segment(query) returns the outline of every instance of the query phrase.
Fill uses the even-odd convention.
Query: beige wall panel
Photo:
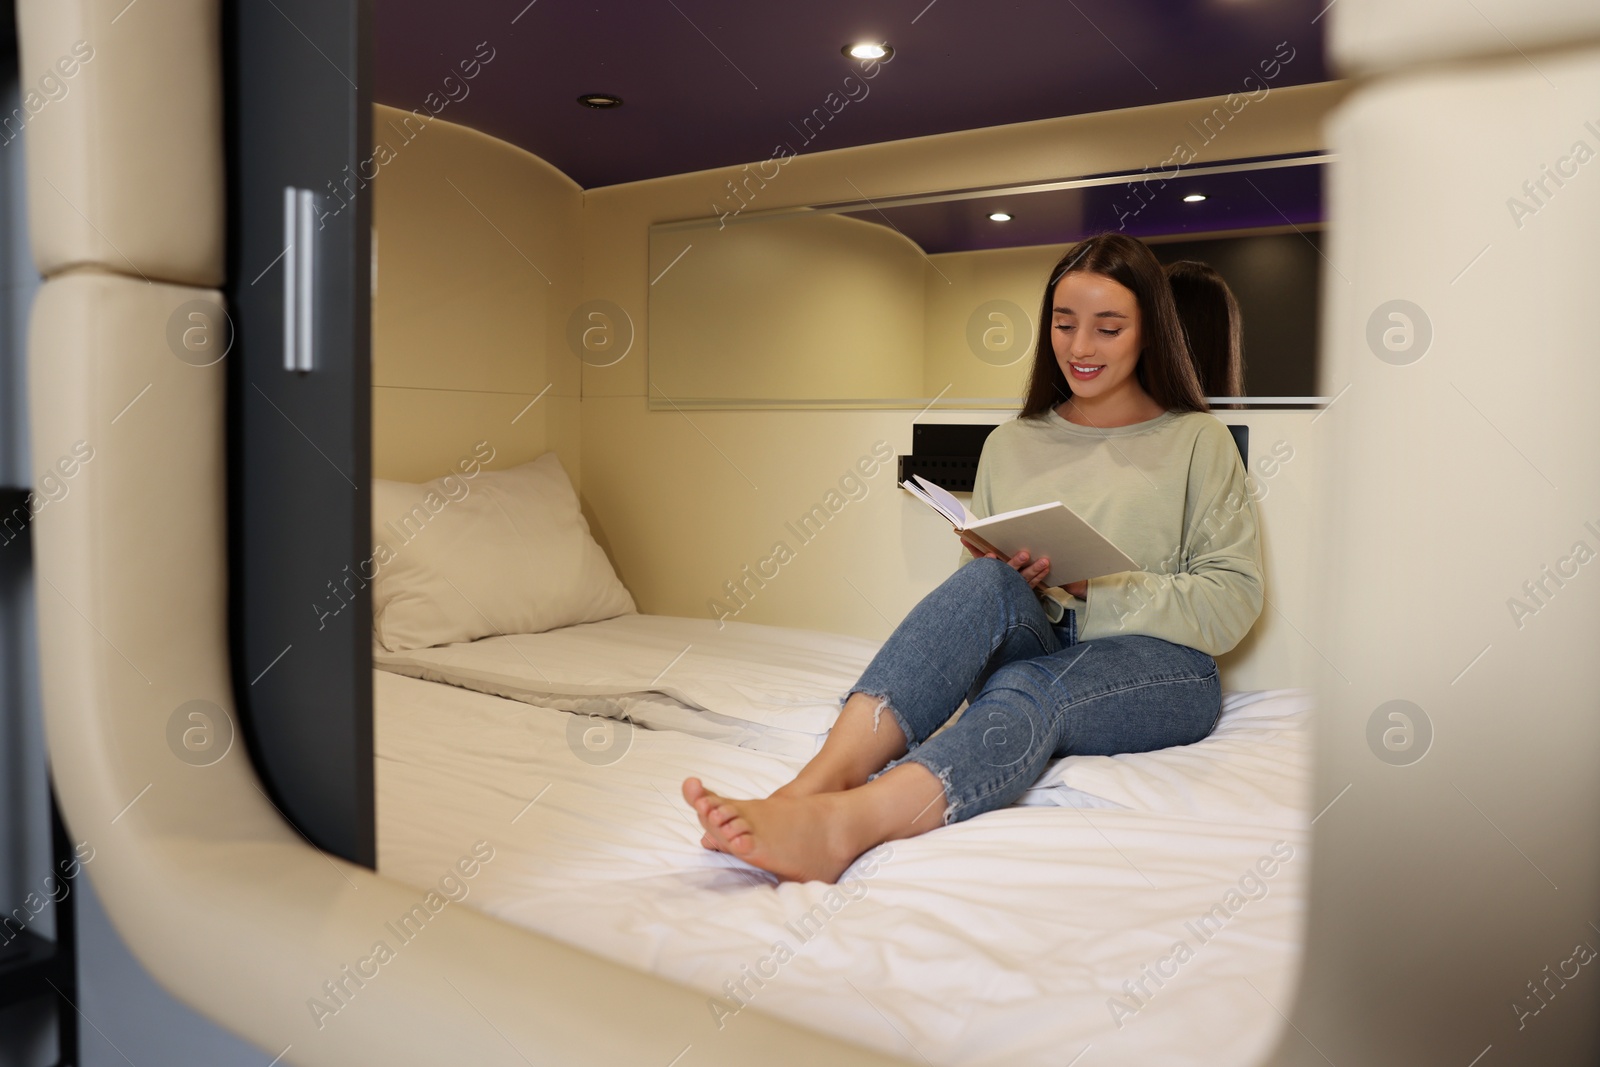
[[[731,609],[723,617],[874,636],[887,635],[887,619],[903,615],[907,587],[932,588],[955,561],[951,551],[936,578],[920,564],[937,544],[927,531],[911,531],[914,550],[909,558],[899,522],[900,504],[892,460],[853,488],[838,485],[879,442],[900,451],[910,444],[905,414],[882,412],[805,412],[645,411],[642,398],[589,398],[583,403],[585,494],[611,544],[618,572],[644,612],[718,618],[710,602],[718,598]],[[730,599],[724,583],[742,581],[744,567],[757,568],[781,540],[794,555],[764,587],[749,586],[748,608]],[[790,527],[832,490],[843,504],[804,541]]]
[[[1592,902],[1600,891],[1594,840],[1600,835],[1599,721],[1600,657],[1600,433],[1592,412],[1600,384],[1594,332],[1594,235],[1600,232],[1600,49],[1541,59],[1542,74],[1517,55],[1472,66],[1388,77],[1356,93],[1330,124],[1330,145],[1342,155],[1332,179],[1331,270],[1325,280],[1323,392],[1340,397],[1318,420],[1320,471],[1312,484],[1316,612],[1305,630],[1318,655],[1316,808],[1341,799],[1316,822],[1311,917],[1306,972],[1295,1024],[1334,1063],[1572,1063],[1559,1049],[1594,1048],[1600,1019],[1574,998],[1542,1007],[1528,986],[1594,936]],[[1281,1063],[1320,1062],[1291,1031]],[[1566,173],[1534,202],[1524,187],[1548,171]]]
[[[918,247],[892,228],[838,215],[803,215],[748,223],[735,221],[721,229],[674,230],[652,234],[650,304],[653,338],[651,377],[652,398],[798,399],[913,398],[921,395],[923,347],[923,274],[926,258]]]
[[[1314,610],[1311,584],[1319,569],[1310,552],[1314,520],[1314,498],[1317,464],[1328,461],[1319,411],[1246,411],[1220,410],[1215,413],[1222,422],[1251,427],[1247,484],[1256,501],[1261,527],[1266,603],[1254,627],[1234,650],[1218,659],[1226,689],[1256,690],[1308,685],[1315,676],[1320,656],[1307,637]]]
[[[374,477],[413,482],[429,480],[454,470],[457,460],[470,456],[477,442],[487,441],[496,451],[487,468],[501,469],[529,461],[554,448],[574,479],[578,468],[578,456],[563,449],[563,441],[576,442],[575,422],[578,404],[576,398],[528,393],[484,393],[380,387],[373,389]],[[565,432],[552,432],[552,425],[567,427]]]
[[[31,241],[37,268],[46,276],[75,265],[96,266],[142,279],[215,286],[223,280],[225,232],[218,5],[215,0],[177,0],[131,5],[124,0],[26,0],[18,5],[23,111],[1,118],[8,141],[20,128],[26,140]]]
[[[1600,39],[1600,6],[1589,0],[1398,0],[1342,0],[1328,7],[1330,57],[1343,74],[1366,74],[1439,60],[1525,54],[1523,61],[1532,70],[1548,76],[1542,57],[1533,54],[1545,49],[1577,46]]]
[[[552,435],[549,412],[559,399],[575,412],[581,363],[566,344],[567,320],[576,307],[580,276],[581,190],[559,171],[519,148],[438,118],[424,125],[408,113],[380,105],[374,111],[374,139],[391,149],[374,182],[373,419],[375,476],[415,481],[441,475],[477,441],[489,439],[498,451],[494,467],[522,462],[555,447],[575,482],[579,476],[575,415],[562,419]]]
[[[1067,246],[1054,245],[938,254],[929,257],[925,277],[925,346],[923,395],[976,398],[1016,398],[1020,402],[1032,364],[1033,347],[1027,335],[1037,338],[1039,309],[1049,271]],[[1026,320],[1018,320],[1014,313],[996,310],[977,315],[986,304],[1006,300],[1025,313]],[[972,318],[976,315],[984,322],[974,347],[970,334]]]

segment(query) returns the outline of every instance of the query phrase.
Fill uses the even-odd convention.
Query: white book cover
[[[968,534],[968,540],[980,542],[1009,557],[1026,548],[1032,559],[1049,558],[1050,569],[1042,584],[1061,587],[1085,579],[1140,569],[1139,565],[1067,506],[1058,501],[981,518],[974,517],[951,493],[915,474],[912,478],[901,483],[903,487],[947,519],[958,532]]]

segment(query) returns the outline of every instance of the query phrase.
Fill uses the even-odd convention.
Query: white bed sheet
[[[855,683],[879,645],[859,638],[801,629],[666,616],[633,614],[537,634],[512,635],[397,653],[374,648],[375,664],[383,670],[559,710],[626,721],[646,729],[674,731],[801,759],[814,755],[838,715],[838,699]],[[1217,729],[1199,745],[1156,753],[1115,756],[1074,756],[1052,761],[1022,804],[1135,809],[1236,816],[1265,825],[1298,826],[1305,800],[1295,790],[1306,777],[1282,761],[1274,745],[1292,725],[1300,705],[1270,701],[1271,693],[1228,693]]]
[[[1068,758],[1053,765],[1024,805],[993,812],[884,849],[845,873],[849,894],[817,883],[784,884],[697,843],[701,831],[677,790],[688,773],[731,795],[764,795],[790,777],[802,758],[665,729],[628,729],[626,753],[608,766],[583,762],[570,746],[569,713],[378,670],[375,674],[379,868],[385,875],[419,886],[430,886],[478,839],[491,841],[497,854],[469,884],[469,903],[493,915],[706,992],[708,1016],[740,1025],[726,982],[745,980],[749,1006],[917,1061],[1063,1065],[1091,1047],[1079,1064],[1253,1064],[1271,1047],[1294,993],[1308,860],[1308,695],[1299,690],[1228,695],[1218,731],[1197,746],[1135,756]],[[790,630],[738,635],[756,660],[738,665],[737,646],[716,665],[715,681],[756,692],[769,707],[826,690],[836,700],[837,673],[857,674],[865,660],[805,661]],[[675,623],[629,623],[658,644],[657,672],[683,648]],[[755,649],[763,642],[791,650],[782,683]],[[638,687],[635,663],[602,685]],[[794,925],[806,913],[822,917],[816,932]],[[758,987],[744,968],[776,973]]]
[[[877,643],[844,635],[707,619],[629,614],[602,621],[533,634],[515,634],[393,654],[374,645],[374,665],[389,672],[455,685],[542,706],[626,719],[651,729],[673,729],[746,747],[809,758],[838,715],[838,702],[877,651]]]

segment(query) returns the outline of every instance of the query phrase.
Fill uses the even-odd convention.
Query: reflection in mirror
[[[1165,174],[1147,172],[806,208],[656,225],[650,233],[650,403],[652,407],[1014,407],[1022,394],[1035,341],[1043,282],[1068,244],[1094,233],[1118,229],[1148,241],[1162,263],[1196,259],[1214,267],[1235,291],[1245,326],[1245,396],[1254,404],[1310,403],[1316,379],[1317,317],[1321,270],[1322,191],[1327,154],[1235,162]]]

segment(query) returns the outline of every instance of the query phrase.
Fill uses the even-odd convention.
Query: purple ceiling
[[[894,0],[813,0],[809,3],[752,3],[747,0],[453,0],[378,0],[374,17],[375,100],[407,110],[420,107],[523,147],[551,163],[586,188],[770,158],[778,147],[804,152],[1242,91],[1248,77],[1276,68],[1270,87],[1326,81],[1319,0]],[[853,40],[886,40],[896,51],[869,82],[839,48]],[[579,93],[620,95],[623,107],[598,111],[577,104]],[[459,63],[493,56],[463,80]]]
[[[1119,230],[1140,238],[1314,224],[1323,221],[1322,195],[1323,165],[1300,165],[1222,174],[1200,175],[1181,174],[1170,180],[1155,179],[1132,186],[1121,184],[1039,192],[1003,194],[909,206],[886,206],[847,214],[866,222],[891,226],[931,254],[982,249],[1069,243],[1098,232]],[[1010,221],[996,223],[987,217],[997,211],[1013,215]],[[1187,204],[1182,197],[1201,194],[1206,200]]]

